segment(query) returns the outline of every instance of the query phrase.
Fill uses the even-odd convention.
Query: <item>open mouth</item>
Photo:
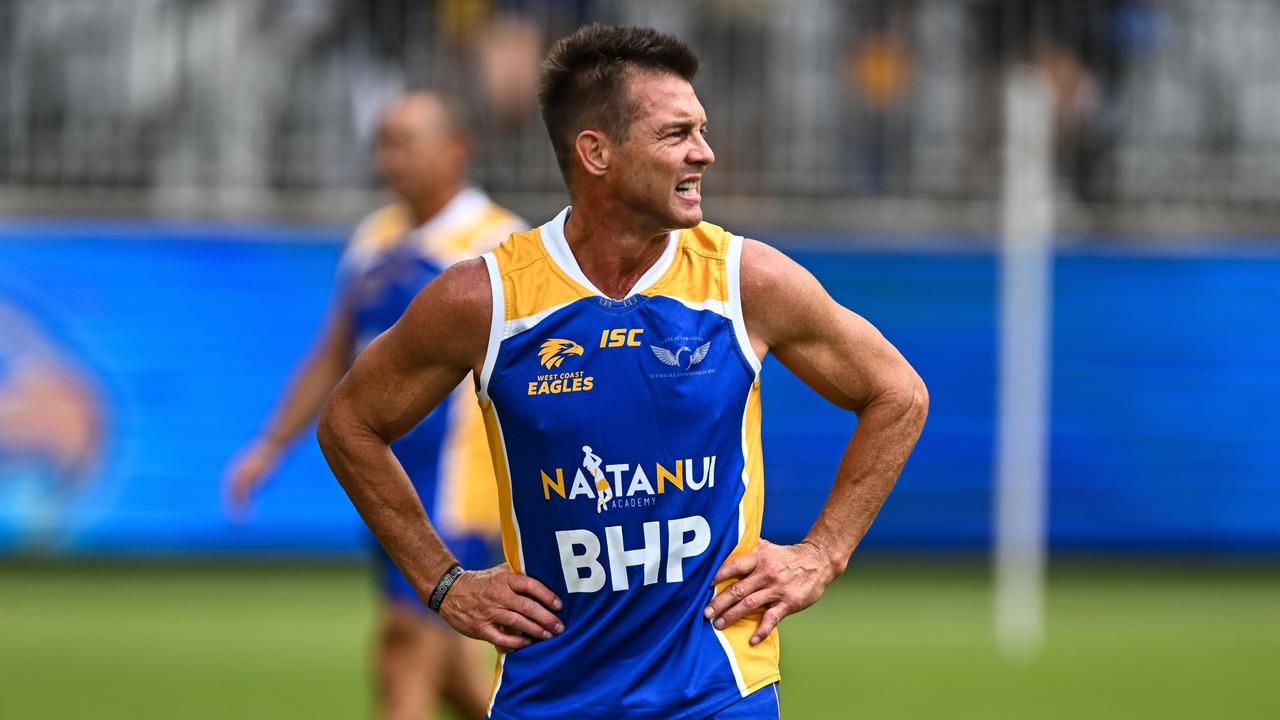
[[[691,199],[696,199],[700,198],[700,180],[696,179],[688,179],[678,183],[675,189],[676,194],[684,198]]]

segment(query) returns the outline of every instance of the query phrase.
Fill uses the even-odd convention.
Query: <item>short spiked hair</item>
[[[629,73],[636,71],[669,72],[691,82],[699,67],[699,60],[689,46],[679,39],[650,28],[599,25],[593,23],[556,42],[549,51],[541,67],[538,90],[539,105],[562,173],[568,183],[575,137],[584,129],[596,127],[614,139],[622,139],[638,109],[629,93],[627,83]]]

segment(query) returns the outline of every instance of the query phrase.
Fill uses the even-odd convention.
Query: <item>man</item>
[[[317,427],[322,449],[357,509],[420,592],[460,632],[498,645],[500,660],[490,707],[492,718],[778,718],[778,622],[813,603],[841,572],[887,495],[921,430],[927,409],[926,388],[902,356],[870,324],[832,301],[813,277],[779,252],[701,221],[700,182],[715,157],[705,139],[706,117],[690,83],[699,61],[681,41],[646,29],[590,26],[554,44],[543,67],[538,98],[573,204],[537,230],[516,234],[491,254],[453,267],[424,290],[399,322],[364,353],[332,395]],[[474,372],[497,474],[506,565],[463,571],[431,526],[387,444],[438,403],[467,372]],[[827,399],[860,415],[826,506],[802,544],[781,547],[759,539],[763,496],[759,386],[760,362],[769,351]]]
[[[315,347],[263,430],[230,467],[227,481],[231,508],[239,512],[274,467],[285,447],[311,422],[357,352],[396,321],[418,291],[450,264],[479,255],[526,224],[467,184],[468,141],[457,111],[450,102],[434,94],[418,93],[393,102],[381,121],[376,163],[399,202],[374,212],[359,225],[341,262],[339,301]],[[482,647],[456,634],[425,609],[411,584],[380,549],[376,552],[384,600],[376,653],[378,706],[382,717],[419,719],[428,715],[442,693],[465,718],[484,716],[489,683],[478,663]],[[433,509],[432,521],[457,556],[487,566],[495,521],[495,482],[490,468],[482,421],[469,389],[463,389],[397,442],[393,451],[412,479],[416,496]]]

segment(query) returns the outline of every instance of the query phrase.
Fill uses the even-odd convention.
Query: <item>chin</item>
[[[703,221],[703,211],[700,204],[693,207],[682,207],[677,209],[672,215],[672,223],[675,228],[684,229],[693,228]]]

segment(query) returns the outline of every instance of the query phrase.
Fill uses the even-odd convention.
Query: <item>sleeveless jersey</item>
[[[563,634],[500,656],[490,710],[491,718],[530,720],[545,718],[701,718],[779,679],[777,631],[754,648],[749,644],[759,613],[718,631],[701,614],[713,595],[712,577],[727,558],[753,551],[758,541],[763,507],[763,469],[760,440],[759,363],[747,339],[737,284],[742,239],[708,223],[669,234],[666,250],[626,299],[616,302],[594,288],[578,266],[563,236],[568,209],[539,229],[517,234],[485,257],[493,293],[491,332],[479,392],[498,484],[504,555],[513,569],[542,581],[563,599]]]
[[[399,202],[373,212],[357,227],[340,263],[342,297],[354,321],[357,353],[398,320],[420,290],[452,264],[490,250],[513,231],[525,229],[527,224],[489,199],[482,191],[466,188],[429,221],[414,228],[410,208]],[[463,387],[391,447],[412,480],[435,526],[448,540],[467,535],[497,535],[496,496],[483,423],[470,387]]]

